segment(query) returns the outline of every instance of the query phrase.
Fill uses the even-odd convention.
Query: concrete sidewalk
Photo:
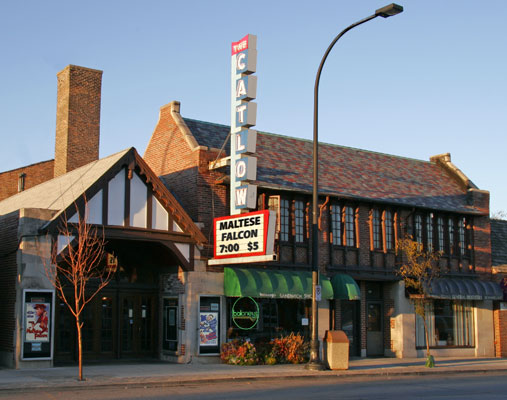
[[[32,391],[47,388],[72,389],[119,386],[125,387],[164,386],[247,380],[302,379],[309,378],[313,379],[335,377],[367,377],[398,376],[467,373],[507,373],[507,359],[487,358],[448,358],[436,359],[436,367],[431,369],[424,366],[425,359],[368,358],[350,360],[348,371],[309,371],[302,365],[246,366],[235,366],[223,364],[172,364],[160,362],[120,363],[84,366],[84,376],[86,380],[81,382],[77,380],[78,370],[76,366],[20,370],[0,369],[0,392],[17,391]]]

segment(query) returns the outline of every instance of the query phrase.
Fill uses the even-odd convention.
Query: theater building
[[[442,275],[430,293],[432,303],[429,310],[430,346],[435,356],[494,356],[493,302],[502,297],[500,286],[492,281],[489,209],[489,192],[477,188],[451,161],[449,154],[436,155],[427,162],[330,144],[320,144],[319,229],[320,273],[323,280],[323,297],[319,305],[319,336],[321,340],[326,329],[343,329],[349,338],[351,355],[411,357],[424,356],[425,342],[422,324],[416,317],[403,285],[395,271],[400,259],[395,242],[407,233],[423,244],[423,248],[443,252],[438,264]],[[228,308],[222,325],[233,328],[234,303],[243,296],[253,297],[259,308],[259,324],[251,331],[235,332],[248,337],[273,337],[278,332],[290,330],[308,333],[308,314],[310,291],[305,292],[305,278],[311,269],[310,231],[312,142],[285,136],[257,132],[257,210],[274,210],[277,216],[275,248],[276,261],[251,264],[208,264],[205,271],[221,282],[213,293]],[[216,168],[215,162],[226,156],[229,127],[182,117],[179,102],[173,102],[161,108],[158,122],[143,158],[175,195],[206,237],[213,238],[213,218],[229,215],[229,167]],[[299,287],[301,293],[291,293],[290,287]],[[212,258],[211,250],[203,256]]]
[[[308,338],[311,324],[311,243],[310,220],[312,181],[312,141],[258,131],[256,151],[257,165],[255,212],[274,216],[274,261],[240,263],[213,261],[214,218],[229,216],[230,172],[226,160],[230,127],[181,117],[179,101],[163,106],[143,158],[132,147],[102,159],[98,157],[101,72],[71,65],[58,74],[57,127],[54,159],[0,174],[0,335],[0,363],[16,368],[43,367],[76,360],[76,340],[73,320],[45,277],[43,258],[48,256],[49,243],[70,242],[57,233],[61,215],[76,223],[78,212],[105,233],[107,257],[103,262],[115,270],[113,281],[84,309],[84,360],[158,359],[170,362],[219,362],[220,344],[236,337],[244,337],[259,343],[289,332],[299,332]],[[424,357],[426,344],[421,321],[417,319],[396,270],[401,260],[395,242],[408,233],[426,249],[442,252],[439,264],[441,275],[431,290],[429,312],[430,346],[434,356],[490,357],[504,352],[498,345],[498,318],[503,315],[503,293],[497,276],[492,275],[489,193],[476,187],[451,161],[449,154],[433,156],[428,162],[329,144],[320,144],[319,229],[319,268],[322,291],[318,315],[320,341],[328,329],[341,329],[349,336],[351,356]],[[35,325],[48,327],[43,333],[36,333]]]

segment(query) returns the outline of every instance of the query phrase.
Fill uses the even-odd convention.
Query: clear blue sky
[[[337,33],[350,24],[371,14],[391,0],[267,1],[215,1],[47,0],[9,0],[0,4],[0,130],[3,144],[0,149],[2,171],[53,158],[56,108],[56,73],[70,63],[103,70],[100,157],[133,146],[143,154],[157,121],[159,108],[173,100],[182,101],[182,116],[229,125],[230,43],[249,33],[258,35],[258,105],[257,130],[312,139],[313,88],[316,70],[324,51]],[[450,152],[454,163],[480,188],[491,191],[491,211],[507,210],[506,160],[507,136],[507,2],[502,0],[479,1],[459,0],[397,0],[405,9],[404,13],[388,19],[378,18],[347,33],[333,50],[326,63],[321,81],[320,104],[320,141],[426,160],[432,155]]]

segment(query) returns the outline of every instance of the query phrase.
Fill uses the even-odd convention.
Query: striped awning
[[[428,297],[436,299],[469,300],[503,300],[503,292],[499,284],[495,282],[475,279],[459,278],[452,278],[439,278],[432,281],[430,288],[428,292]]]

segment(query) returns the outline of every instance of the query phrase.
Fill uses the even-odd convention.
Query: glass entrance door
[[[121,321],[120,332],[120,358],[151,356],[154,354],[156,346],[155,333],[155,303],[156,297],[152,295],[142,294],[137,295],[125,295],[121,297],[121,306],[120,317]]]

